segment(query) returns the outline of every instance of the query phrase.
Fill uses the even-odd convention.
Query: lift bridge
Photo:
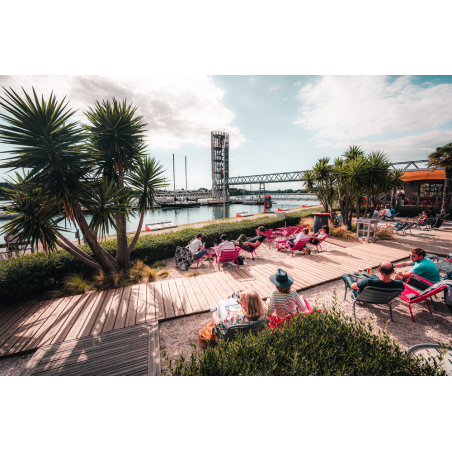
[[[265,184],[272,183],[297,182],[302,182],[306,180],[304,174],[306,170],[298,171],[257,175],[229,177],[225,183],[230,186],[259,184],[258,196],[259,201],[262,197],[261,193],[266,193],[265,189]],[[212,190],[188,191],[179,190],[174,193],[173,191],[167,191],[164,194],[160,193],[157,200],[168,200],[176,198],[184,198],[189,200],[193,200],[207,198],[213,198]],[[271,193],[272,199],[285,200],[310,200],[315,201],[318,199],[315,193],[273,193],[269,190],[267,193]],[[396,162],[390,163],[393,169],[401,168],[405,171],[414,171],[427,168],[428,160],[412,160],[410,161]]]

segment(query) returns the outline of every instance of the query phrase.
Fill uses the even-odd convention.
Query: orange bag
[[[199,339],[200,345],[204,348],[208,346],[208,344],[214,344],[218,341],[218,336],[215,332],[213,322],[211,322],[203,328],[199,333]]]

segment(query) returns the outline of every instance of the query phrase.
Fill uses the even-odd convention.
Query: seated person
[[[212,320],[215,325],[224,332],[231,326],[251,323],[266,318],[266,308],[257,292],[253,290],[241,291],[238,299],[232,298],[220,301],[217,308],[211,306],[210,311],[212,315]]]
[[[247,251],[251,252],[255,248],[259,245],[266,239],[265,233],[265,229],[262,225],[258,229],[259,235],[253,238],[248,238],[243,234],[240,235],[236,241],[232,240],[232,244],[239,246]]]
[[[218,256],[220,257],[221,253],[222,250],[226,249],[230,249],[235,250],[235,246],[232,242],[228,240],[228,236],[226,234],[222,234],[220,238],[221,242],[218,246],[217,249]]]
[[[198,234],[195,239],[194,239],[189,243],[188,247],[193,255],[198,259],[202,257],[207,251],[204,246],[202,242],[202,234]]]
[[[426,251],[420,248],[415,248],[410,250],[410,261],[399,263],[394,265],[395,268],[399,268],[408,266],[412,266],[411,270],[403,272],[401,271],[397,271],[394,279],[406,282],[411,275],[418,275],[432,283],[440,282],[441,278],[438,268],[430,259],[426,258],[425,259]],[[424,290],[427,286],[424,283],[415,281],[415,287],[420,288],[424,287]],[[412,281],[410,281],[411,286]]]
[[[394,267],[392,263],[386,261],[380,263],[378,271],[379,271],[379,276],[372,276],[368,278],[365,278],[353,283],[350,287],[354,290],[358,290],[358,294],[362,292],[365,287],[375,287],[391,289],[400,289],[404,290],[404,285],[402,281],[394,280],[391,279],[391,276],[394,272]]]
[[[435,218],[436,214],[434,212],[432,207],[429,207],[428,210],[427,214],[428,218]]]
[[[315,238],[311,238],[309,241],[309,243],[316,245],[327,235],[329,234],[329,226],[323,226],[318,232],[317,234],[313,234],[313,237],[317,237]]]
[[[307,308],[305,302],[305,298],[301,299],[300,298],[295,290],[291,288],[294,279],[288,275],[284,270],[278,268],[277,272],[269,277],[271,282],[275,285],[277,290],[271,292],[268,304],[268,311],[269,315],[275,313],[277,317],[281,318],[281,319],[292,313],[301,312],[305,311]]]
[[[292,238],[287,241],[289,242],[288,244],[290,248],[293,248],[297,242],[303,239],[308,239],[310,238],[308,234],[309,234],[309,228],[304,228],[297,236],[296,238]]]
[[[391,217],[391,212],[387,204],[380,212],[380,217],[382,217],[383,218],[384,216]]]
[[[390,211],[391,216],[394,216],[396,213],[396,211],[393,206],[391,206]]]
[[[428,216],[426,211],[424,211],[426,210],[422,211],[421,215],[417,218],[419,223],[419,224],[423,224],[424,221],[428,219]]]

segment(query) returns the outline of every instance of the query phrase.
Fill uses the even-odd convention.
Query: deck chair
[[[308,237],[307,239],[303,239],[296,242],[294,246],[292,247],[289,246],[290,241],[286,241],[285,246],[285,247],[291,251],[291,254],[293,258],[294,256],[293,251],[296,251],[301,250],[308,244],[310,239]]]
[[[383,220],[386,220],[393,221],[397,215],[398,216],[400,213],[401,212],[397,212],[393,215],[389,216],[384,215],[383,218]]]
[[[409,222],[406,227],[402,230],[402,235],[406,235],[408,231],[411,235],[412,233],[412,231],[410,231],[418,226],[419,225],[415,222]]]
[[[247,250],[242,247],[239,251],[244,251],[250,254],[253,261],[256,256],[257,258],[256,250],[261,246],[263,242],[260,242],[259,245],[253,248],[253,246],[251,251],[249,251]]]
[[[220,254],[220,256],[217,263],[218,263],[218,269],[220,272],[220,263],[231,262],[235,262],[241,250],[242,249],[238,247],[234,250],[230,249],[223,249]],[[238,261],[237,264],[238,268],[240,267],[238,263]]]
[[[316,247],[317,252],[323,248],[321,248],[322,242],[323,242],[328,238],[330,234],[328,234],[321,239],[316,239],[319,240],[319,243],[315,244],[310,244]],[[314,237],[312,238],[317,238],[315,237]]]
[[[400,296],[400,299],[408,303],[409,310],[414,323],[415,319],[411,307],[412,304],[419,303],[425,300],[430,313],[433,315],[432,311],[430,307],[429,298],[434,306],[435,310],[437,310],[434,301],[432,297],[442,292],[444,293],[447,289],[446,285],[437,288],[433,290],[422,295],[420,292],[418,292],[411,287],[407,287],[410,285],[410,280],[414,278],[423,282],[429,286],[433,285],[431,282],[425,279],[418,275],[411,275],[405,284],[405,289]]]
[[[248,324],[236,325],[231,326],[224,332],[214,324],[214,329],[217,334],[221,340],[234,340],[237,334],[247,335],[250,333],[255,335],[264,328],[266,321],[267,320],[263,319],[255,322],[252,322]]]
[[[356,296],[352,293],[351,297],[353,301],[353,314],[356,319],[355,306],[356,302],[359,302],[371,304],[384,304],[388,305],[390,312],[390,320],[393,321],[392,312],[392,308],[389,303],[394,299],[401,295],[403,291],[400,289],[389,289],[373,287],[365,287],[363,291]]]
[[[293,317],[300,315],[306,315],[314,313],[314,311],[306,299],[305,302],[307,308],[307,312],[289,314],[282,319],[276,316],[275,314],[269,315],[268,325],[271,330],[276,329],[274,328],[279,328],[285,323],[287,323],[291,321]],[[322,310],[318,308],[317,312],[322,312]]]
[[[428,219],[424,221],[423,220],[423,224],[419,223],[419,229],[422,230],[422,227],[425,227],[425,230],[430,230],[431,228],[431,226],[435,220],[436,219]]]

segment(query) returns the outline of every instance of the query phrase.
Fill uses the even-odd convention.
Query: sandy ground
[[[402,300],[396,300],[391,303],[393,311],[394,322],[389,321],[389,308],[385,306],[373,306],[366,304],[356,303],[356,316],[358,320],[369,321],[377,329],[383,329],[405,349],[420,343],[443,343],[452,346],[452,314],[443,302],[438,299],[436,303],[437,311],[432,307],[433,315],[430,314],[425,303],[415,304],[412,308],[416,322],[412,322],[407,305]],[[161,322],[160,327],[160,342],[161,350],[165,350],[168,357],[173,361],[178,359],[182,353],[187,359],[193,351],[189,341],[195,341],[198,350],[202,350],[198,341],[198,332],[211,321],[210,313],[205,313],[183,318]],[[304,295],[311,305],[319,309],[331,308],[334,302],[347,316],[353,316],[352,304],[349,294],[344,302],[344,284],[342,279],[321,285],[299,292]],[[162,359],[162,375],[170,375],[167,365]],[[333,299],[336,293],[336,301]]]
[[[0,376],[19,376],[22,370],[26,364],[33,354],[34,353],[29,353],[25,355],[17,356],[7,357],[0,359]]]

